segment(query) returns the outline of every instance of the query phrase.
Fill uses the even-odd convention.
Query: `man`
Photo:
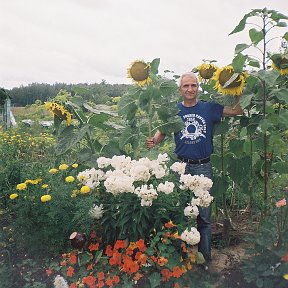
[[[185,173],[193,175],[203,175],[208,178],[212,179],[212,168],[210,160],[210,156],[213,151],[213,128],[214,124],[221,121],[222,116],[232,116],[241,115],[243,112],[239,103],[239,97],[236,97],[236,102],[234,107],[224,106],[214,102],[204,102],[197,99],[199,84],[197,76],[191,72],[187,72],[180,77],[179,82],[179,86],[180,92],[183,98],[183,102],[177,104],[179,111],[178,115],[180,116],[185,124],[185,128],[175,134],[175,142],[176,146],[175,151],[178,159],[183,162],[187,163]],[[200,242],[197,249],[202,253],[207,263],[211,261],[211,204],[208,208],[199,207],[199,214],[197,218],[197,226],[201,236]],[[166,137],[158,130],[152,138],[147,140],[146,144],[148,148],[152,148],[159,143]],[[205,270],[209,267],[205,265]]]

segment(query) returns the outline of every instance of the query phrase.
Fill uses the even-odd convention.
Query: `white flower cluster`
[[[55,288],[69,288],[67,281],[61,276],[59,275],[57,275],[54,280],[54,284],[53,282]]]
[[[190,232],[188,228],[184,231],[183,232],[180,237],[181,239],[182,240],[186,242],[187,244],[191,245],[195,245],[199,243],[200,241],[200,234],[198,230],[194,227],[192,227],[191,229],[190,227]]]
[[[185,173],[186,163],[184,162],[176,162],[172,164],[170,168],[173,171],[181,175]]]
[[[157,188],[158,193],[159,192],[162,192],[166,194],[169,194],[173,192],[175,186],[176,185],[172,182],[165,181],[165,183],[160,183]]]
[[[93,168],[91,169],[87,169],[81,172],[77,175],[77,179],[84,185],[89,186],[91,189],[98,186],[100,183],[101,180],[102,182],[105,178],[105,173],[101,170]]]
[[[93,208],[90,209],[89,213],[91,217],[97,220],[102,218],[103,216],[103,204],[98,205],[100,206],[96,205],[93,205]]]
[[[139,187],[138,186],[135,190],[135,194],[140,198],[141,198],[141,206],[150,206],[152,205],[152,201],[157,198],[158,195],[156,190],[154,189],[152,184],[149,185],[149,186],[146,184]]]
[[[190,218],[196,218],[199,214],[199,210],[197,206],[195,205],[187,205],[189,206],[185,207],[184,211],[184,215]]]
[[[133,184],[134,180],[132,177],[123,175],[111,175],[104,181],[104,185],[106,189],[106,191],[111,193],[114,195],[116,195],[127,192],[133,193],[134,191],[134,186]]]
[[[188,189],[194,192],[198,190],[203,191],[209,191],[213,184],[212,180],[202,175],[193,175],[193,176],[190,174],[184,174],[180,176],[180,182],[182,182],[181,189],[185,190]]]

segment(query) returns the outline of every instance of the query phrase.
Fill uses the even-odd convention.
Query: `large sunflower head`
[[[132,62],[127,70],[128,78],[131,78],[134,83],[142,87],[146,84],[148,84],[152,82],[151,78],[149,76],[150,69],[150,65],[141,60],[137,60],[133,62]]]
[[[218,90],[218,92],[222,93],[223,96],[227,94],[235,96],[243,94],[242,93],[245,82],[246,79],[248,75],[247,73],[243,72],[241,74],[235,73],[233,67],[230,65],[219,69],[217,69],[213,78],[216,82],[214,88]]]
[[[53,102],[45,102],[45,108],[49,110],[52,114],[58,117],[63,120],[67,120],[66,121],[67,126],[71,125],[72,121],[72,115],[69,111],[65,109],[65,107],[57,103]]]
[[[203,64],[197,67],[196,68],[199,74],[198,75],[199,80],[202,81],[202,79],[208,80],[209,78],[210,80],[218,68],[216,65],[209,63],[203,63]]]
[[[272,62],[272,67],[274,70],[278,70],[281,75],[288,74],[288,55],[277,54],[273,54],[271,58]]]

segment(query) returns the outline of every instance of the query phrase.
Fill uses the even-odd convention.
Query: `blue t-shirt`
[[[213,127],[215,123],[220,122],[222,117],[223,113],[224,106],[220,104],[213,102],[208,102],[198,101],[196,105],[192,107],[186,107],[181,103],[176,104],[180,110],[178,114],[181,118],[185,124],[185,128],[175,134],[175,141],[176,147],[175,151],[176,155],[183,158],[197,160],[209,157],[213,151]]]

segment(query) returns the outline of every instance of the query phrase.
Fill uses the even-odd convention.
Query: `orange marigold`
[[[74,268],[70,266],[71,267],[68,267],[66,275],[68,276],[66,277],[72,277],[74,274]]]
[[[97,273],[98,279],[100,281],[104,279],[105,277],[104,271],[103,273],[102,271]]]
[[[82,281],[83,283],[89,285],[87,286],[91,286],[95,284],[96,280],[96,278],[92,276],[85,276],[87,277],[83,277]]]
[[[105,250],[105,254],[109,257],[112,257],[113,253],[113,251],[111,245],[108,245]]]
[[[72,264],[76,264],[77,262],[77,258],[75,254],[71,254],[69,257],[69,260],[68,261]]]
[[[143,239],[141,239],[137,241],[136,244],[138,248],[141,252],[145,252],[147,248]]]
[[[114,249],[118,249],[116,250],[121,249],[122,249],[126,248],[126,241],[124,240],[117,240],[114,246]]]
[[[90,252],[94,251],[98,251],[99,249],[99,243],[94,244],[92,243],[91,243],[88,248],[88,249]]]

